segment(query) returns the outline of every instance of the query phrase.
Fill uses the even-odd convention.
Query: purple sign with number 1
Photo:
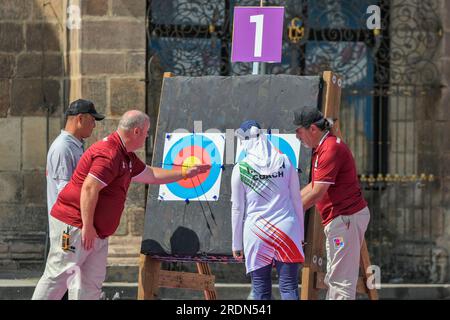
[[[232,53],[231,62],[281,62],[283,22],[284,14],[284,7],[235,7],[234,12],[233,38],[232,43]]]

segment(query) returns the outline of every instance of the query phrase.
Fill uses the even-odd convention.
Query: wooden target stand
[[[324,251],[325,238],[321,218],[314,206],[310,211],[308,217],[308,223],[306,237],[306,244],[304,249],[305,255],[305,260],[302,271],[301,300],[314,300],[318,299],[319,290],[327,288],[324,281],[326,273],[323,271],[325,266]],[[341,95],[342,79],[337,75],[328,70],[323,73],[324,86],[322,94],[323,100],[322,109],[325,116],[335,119],[339,119],[339,114]],[[368,268],[371,264],[367,247],[365,240],[363,240],[360,256],[360,267],[362,276],[359,277],[357,285],[357,293],[367,294],[370,300],[378,300],[378,293],[376,289],[369,289],[367,286],[367,279],[373,274],[367,273]],[[339,129],[339,122],[336,121],[331,132],[336,136],[341,137],[341,133]]]
[[[138,289],[138,300],[152,300],[158,298],[159,290],[160,287],[189,289],[193,290],[204,291],[205,300],[217,300],[217,293],[215,287],[215,277],[212,273],[209,264],[205,262],[195,262],[196,264],[198,273],[162,270],[161,265],[164,260],[159,259],[155,259],[150,255],[140,254]],[[164,78],[168,78],[174,76],[169,72],[164,73]]]
[[[215,276],[213,276],[208,263],[200,262],[196,262],[198,273],[183,272],[163,270],[161,268],[162,261],[154,259],[149,255],[140,254],[138,294],[138,300],[152,300],[158,298],[159,291],[159,287],[189,289],[203,291],[206,300],[217,300],[217,295],[215,287]]]
[[[158,298],[159,287],[189,289],[203,291],[206,300],[217,300],[217,293],[215,287],[215,277],[212,273],[209,264],[205,262],[195,262],[197,267],[197,273],[170,271],[161,269],[161,263],[165,260],[154,259],[151,255],[140,254],[138,289],[138,300],[149,300]],[[327,288],[324,282],[325,275],[324,268],[324,243],[325,239],[320,214],[313,208],[308,215],[308,227],[306,235],[305,258],[302,274],[301,300],[314,300],[318,299],[319,290]],[[341,98],[341,86],[342,80],[338,75],[326,70],[323,74],[324,85],[323,92],[323,112],[326,117],[338,118]],[[367,280],[372,274],[366,272],[371,264],[366,243],[364,239],[361,249],[360,264],[362,275],[358,278],[357,292],[367,294],[370,300],[378,300],[378,294],[376,289],[368,289]],[[338,120],[332,130],[336,136],[341,137]],[[164,78],[172,77],[172,73],[164,73]]]

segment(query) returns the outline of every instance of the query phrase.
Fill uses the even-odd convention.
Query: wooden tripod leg
[[[161,262],[157,260],[153,259],[147,255],[141,254],[140,257],[139,273],[138,294],[138,300],[152,300],[157,298],[159,289],[159,275],[161,267]]]
[[[317,286],[317,275],[320,270],[321,272],[324,252],[323,250],[324,244],[324,235],[320,217],[318,212],[314,210],[309,211],[306,217],[308,220],[306,239],[306,245],[304,249],[305,255],[305,260],[302,271],[301,300],[317,300],[318,298],[319,289]]]
[[[302,270],[301,294],[300,299],[303,300],[317,300],[318,298],[318,290],[315,290],[315,278],[316,272],[309,266],[304,266]]]
[[[323,268],[322,263],[324,260],[324,246],[325,236],[323,230],[322,222],[318,212],[313,209],[309,212],[308,220],[308,224],[306,236],[305,257],[305,261],[302,273],[302,279],[301,300],[308,300],[317,299],[319,287],[318,283]],[[330,71],[325,71],[323,74],[324,85],[323,92],[322,111],[325,117],[329,117],[335,119],[339,119],[339,111],[340,107],[342,79],[336,74]],[[335,122],[332,133],[340,138],[339,123]]]
[[[377,289],[375,288],[368,288],[367,285],[368,285],[367,280],[371,275],[372,274],[368,273],[368,268],[371,264],[369,255],[367,245],[365,240],[364,239],[361,247],[360,258],[360,265],[362,270],[363,278],[366,289],[366,291],[368,295],[370,300],[377,300],[379,299]]]
[[[196,265],[197,265],[197,269],[199,274],[210,275],[212,275],[211,269],[207,263],[199,262],[197,262]],[[208,300],[217,300],[217,294],[215,289],[213,290],[204,290],[205,299]]]

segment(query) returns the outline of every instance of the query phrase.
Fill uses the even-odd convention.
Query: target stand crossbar
[[[138,300],[152,300],[158,298],[160,287],[171,288],[189,289],[193,290],[204,291],[205,300],[217,300],[217,293],[215,287],[215,277],[212,273],[208,262],[196,262],[197,273],[189,272],[182,272],[165,270],[161,269],[164,258],[155,258],[150,255],[140,254],[138,289]],[[168,78],[174,76],[169,72],[165,72],[163,78]]]
[[[138,300],[152,300],[158,298],[159,291],[159,287],[189,289],[193,290],[204,291],[205,299],[208,300],[217,300],[217,295],[215,287],[215,277],[212,273],[209,265],[205,262],[196,262],[197,269],[198,273],[162,270],[161,267],[162,260],[151,258],[153,256],[141,254],[140,257],[138,295]]]
[[[320,215],[314,207],[308,213],[306,217],[307,223],[305,253],[305,262],[302,270],[301,289],[301,300],[314,300],[318,299],[319,290],[328,288],[324,281],[326,273],[323,271],[325,266],[324,249],[325,238]],[[325,117],[329,118],[338,119],[341,97],[342,79],[336,74],[330,71],[323,72],[322,110]],[[374,288],[369,288],[367,284],[367,279],[373,274],[369,273],[370,259],[367,247],[365,240],[363,240],[360,253],[360,263],[361,275],[358,280],[357,287],[357,293],[367,294],[370,300],[378,300],[378,291]],[[338,137],[342,137],[339,128],[339,121],[337,120],[333,126],[332,133]]]

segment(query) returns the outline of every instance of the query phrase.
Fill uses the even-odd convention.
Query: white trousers
[[[102,285],[106,275],[106,266],[108,251],[108,239],[95,239],[93,247],[89,250],[85,250],[82,246],[81,239],[81,229],[66,224],[52,217],[49,218],[50,228],[49,232],[50,238],[50,248],[44,273],[36,286],[32,299],[35,300],[60,300],[68,289],[69,300],[97,300],[100,298]],[[62,241],[63,233],[68,231],[69,237],[69,250],[63,250],[62,245]]]
[[[360,252],[365,233],[370,219],[370,214],[369,210],[366,206],[364,209],[350,216],[339,216],[332,220],[324,229],[326,237],[327,267],[327,273],[325,277],[325,283],[328,287],[327,296],[327,300],[354,300],[356,297],[356,288],[359,275],[360,263]]]

